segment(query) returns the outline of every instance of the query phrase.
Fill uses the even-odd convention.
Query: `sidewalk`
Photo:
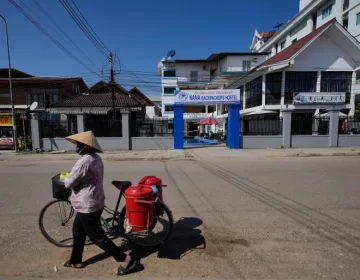
[[[134,161],[138,160],[153,161],[180,160],[185,160],[192,159],[192,156],[187,153],[183,150],[149,150],[145,151],[106,151],[100,155],[103,160],[110,161]],[[79,159],[79,155],[74,152],[64,152],[42,153],[23,153],[15,154],[15,152],[4,151],[0,151],[0,161],[29,161],[33,162],[42,161],[54,161],[71,160],[73,161]]]
[[[188,150],[195,158],[198,157],[206,159],[237,159],[244,158],[242,159],[251,158],[270,158],[293,157],[309,157],[332,156],[360,156],[360,147],[332,148],[315,148],[281,149],[245,149],[231,150],[224,147],[207,147],[205,148]]]
[[[138,160],[151,161],[186,160],[193,160],[197,158],[206,159],[250,159],[270,158],[293,157],[308,157],[331,156],[360,156],[360,147],[334,148],[314,148],[292,149],[245,149],[231,150],[224,147],[204,147],[200,148],[177,150],[158,150],[136,151],[106,151],[100,156],[107,161],[134,161]],[[33,162],[42,161],[51,161],[76,160],[80,157],[76,153],[72,152],[34,153],[22,153],[16,154],[11,151],[0,151],[0,161],[29,161]]]

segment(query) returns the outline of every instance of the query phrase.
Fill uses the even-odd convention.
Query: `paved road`
[[[199,159],[192,161],[142,162],[105,162],[107,205],[114,205],[117,195],[117,190],[110,185],[110,181],[116,179],[128,179],[136,181],[144,175],[156,174],[169,185],[164,194],[166,201],[173,211],[176,222],[172,240],[159,252],[145,252],[132,248],[132,254],[142,258],[138,273],[127,276],[131,279],[157,277],[264,279],[360,279],[360,175],[358,158],[348,157],[254,159],[246,157],[245,159],[217,160],[209,164]],[[69,250],[57,248],[47,242],[40,234],[37,223],[38,214],[45,203],[51,200],[50,178],[55,173],[68,170],[74,162],[65,161],[61,162],[0,162],[0,277],[21,276],[60,278],[111,277],[114,265],[113,261],[105,256],[94,246],[86,247],[85,259],[89,259],[92,264],[82,270],[65,269],[60,265],[69,257]],[[57,274],[53,269],[56,264],[58,268]],[[116,240],[120,246],[122,240]]]

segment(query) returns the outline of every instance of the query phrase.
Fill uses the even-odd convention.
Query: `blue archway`
[[[184,120],[183,116],[184,112],[184,105],[193,105],[228,104],[228,119],[226,144],[229,149],[240,149],[240,118],[239,120],[240,112],[240,89],[234,89],[226,90],[220,89],[222,90],[174,90],[174,149],[183,149],[184,147],[183,135],[184,127]]]

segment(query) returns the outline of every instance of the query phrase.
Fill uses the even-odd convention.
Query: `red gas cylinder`
[[[163,201],[163,194],[162,185],[162,181],[161,179],[156,177],[157,176],[145,176],[141,179],[140,179],[138,183],[141,185],[145,185],[149,187],[154,186],[156,186],[158,190],[159,200]]]
[[[154,213],[153,208],[154,195],[153,190],[149,187],[145,185],[139,185],[130,187],[125,191],[126,205],[126,216],[129,224],[131,228],[131,232],[136,232],[145,231],[151,229],[153,222]]]

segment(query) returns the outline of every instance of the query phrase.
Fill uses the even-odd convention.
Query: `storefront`
[[[14,144],[13,141],[12,121],[12,116],[13,115],[9,114],[0,113],[0,148],[3,149],[12,149]]]

